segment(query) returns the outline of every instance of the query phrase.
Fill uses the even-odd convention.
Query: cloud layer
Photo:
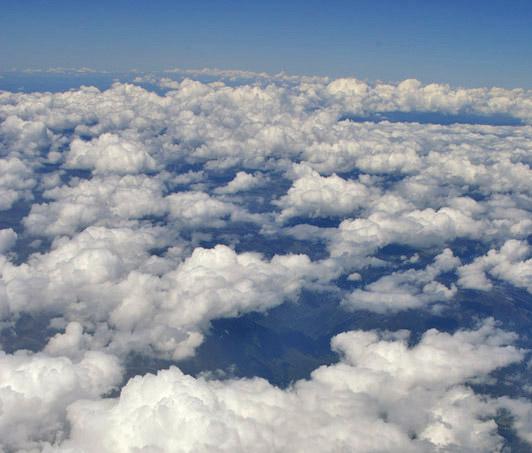
[[[339,363],[315,370],[309,380],[295,382],[288,390],[281,390],[260,379],[215,381],[187,376],[175,368],[133,379],[122,390],[119,399],[77,402],[68,408],[68,419],[72,426],[71,438],[59,446],[44,451],[123,452],[136,450],[161,451],[336,451],[355,450],[363,452],[394,451],[428,452],[439,448],[449,451],[493,451],[501,445],[495,423],[489,418],[495,410],[496,402],[480,399],[463,382],[470,378],[484,375],[494,369],[522,359],[522,353],[508,344],[514,336],[497,330],[489,320],[476,330],[459,332],[450,335],[433,330],[426,332],[415,348],[406,345],[407,332],[386,333],[354,331],[341,334],[332,339],[332,346],[343,356]]]
[[[494,88],[461,89],[409,80],[396,84],[220,71],[176,72],[137,78],[136,84],[115,83],[105,91],[90,86],[63,92],[0,93],[0,404],[0,451],[162,451],[408,451],[491,452],[509,448],[500,415],[509,412],[515,440],[531,442],[532,384],[524,377],[531,342],[525,332],[530,326],[532,203],[532,92]],[[265,319],[269,317],[279,338],[289,339],[292,364],[311,363],[311,374],[281,388],[258,376],[250,378],[228,363],[226,369],[201,368],[193,377],[179,369],[202,348],[220,342],[217,324],[223,318]],[[309,335],[316,344],[330,341],[339,358],[312,350],[304,343]],[[132,359],[156,364],[156,373],[133,376]],[[274,365],[258,334],[248,348],[262,350],[258,362]],[[40,326],[32,342],[24,342],[28,319]],[[176,76],[217,78],[208,83]],[[156,92],[140,86],[158,85]]]

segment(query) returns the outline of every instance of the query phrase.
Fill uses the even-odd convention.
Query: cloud
[[[375,194],[363,184],[357,181],[346,180],[334,174],[324,178],[308,167],[300,166],[294,169],[297,178],[287,193],[275,203],[283,209],[278,218],[282,221],[296,216],[317,217],[341,216],[353,214],[356,209],[366,205]]]
[[[59,446],[44,451],[122,452],[135,450],[160,451],[334,451],[355,449],[362,452],[393,451],[429,452],[438,448],[448,451],[494,451],[502,445],[495,423],[493,407],[464,384],[467,379],[488,374],[494,369],[521,360],[524,354],[509,344],[516,336],[498,330],[491,321],[487,321],[474,331],[459,331],[452,335],[433,330],[427,331],[417,345],[408,348],[406,341],[407,332],[389,333],[354,331],[341,334],[333,338],[332,347],[342,355],[339,363],[316,369],[309,380],[298,381],[284,391],[259,378],[220,381],[190,377],[175,368],[131,379],[116,399],[78,401],[68,408],[68,420],[72,427],[70,437]]]
[[[310,76],[304,76],[290,75],[283,72],[275,74],[271,74],[264,72],[260,72],[240,70],[230,70],[214,68],[188,69],[175,67],[175,68],[165,69],[164,73],[183,75],[195,78],[203,76],[212,77],[219,79],[233,81],[254,81],[277,82],[282,81],[303,82],[324,82],[328,80],[328,77]],[[169,79],[163,78],[161,82],[168,82]]]
[[[39,447],[43,441],[60,441],[66,430],[66,409],[68,405],[77,400],[85,398],[96,398],[103,395],[118,385],[122,377],[122,371],[116,358],[96,351],[87,351],[79,361],[73,362],[65,357],[55,357],[42,353],[33,354],[26,351],[19,351],[14,354],[7,354],[0,350],[0,445],[10,451],[20,451]]]
[[[43,192],[44,197],[50,201],[33,205],[28,215],[24,218],[23,222],[27,230],[34,235],[41,236],[72,235],[91,225],[122,226],[129,219],[138,219],[151,215],[156,216],[165,214],[168,208],[163,196],[164,185],[162,181],[157,178],[150,178],[144,175],[128,175],[124,176],[95,177],[88,180],[74,179],[68,184],[59,185]]]
[[[226,220],[238,221],[245,221],[257,223],[261,220],[261,216],[255,216],[248,213],[243,209],[231,203],[222,201],[215,198],[204,192],[194,191],[188,191],[186,192],[178,192],[170,195],[166,198],[169,214],[171,219],[188,228],[201,226],[210,227],[219,227],[225,225]]]
[[[259,173],[251,174],[241,171],[235,175],[235,176],[227,185],[217,188],[214,192],[221,194],[233,194],[244,191],[248,191],[265,185],[268,183],[267,178],[263,174]]]
[[[93,226],[70,239],[66,237],[56,239],[48,253],[36,253],[25,263],[17,265],[7,261],[2,263],[2,280],[7,296],[4,303],[12,313],[49,311],[63,313],[71,306],[81,317],[84,312],[98,312],[98,306],[103,306],[116,296],[108,292],[110,286],[151,258],[148,250],[164,244],[164,238],[161,234],[161,230],[150,228],[134,230],[128,228],[112,229]],[[79,298],[89,305],[78,304]]]
[[[44,122],[37,120],[26,120],[16,115],[11,115],[8,113],[2,120],[0,127],[0,133],[3,139],[1,149],[10,151],[14,157],[18,157],[29,156],[36,157],[51,144],[51,135]]]
[[[385,212],[376,212],[365,218],[352,219],[344,220],[339,226],[337,231],[333,234],[330,247],[332,256],[353,255],[365,255],[373,253],[380,248],[392,243],[410,245],[416,247],[425,247],[443,244],[458,237],[479,238],[484,222],[470,217],[467,212],[449,207],[445,207],[438,210],[430,209],[408,211],[398,214],[392,214]]]
[[[477,258],[471,263],[463,266],[458,269],[460,277],[458,284],[465,288],[481,290],[490,290],[493,285],[487,275],[491,276],[494,278],[507,281],[516,286],[525,288],[530,293],[532,293],[532,258],[525,259],[531,255],[531,248],[526,242],[514,240],[509,240],[498,250],[490,250],[486,255]]]
[[[476,394],[468,382],[486,382],[492,370],[520,361],[524,354],[511,343],[529,345],[529,339],[500,331],[492,320],[453,334],[428,330],[417,344],[406,332],[364,331],[366,318],[399,326],[411,322],[403,310],[430,316],[443,304],[452,316],[461,306],[451,303],[458,287],[486,290],[501,282],[531,291],[529,237],[532,232],[530,155],[532,108],[530,90],[464,89],[409,80],[394,84],[230,71],[180,70],[137,80],[165,87],[156,93],[130,83],[115,83],[107,90],[86,87],[58,93],[0,93],[0,309],[2,338],[16,338],[26,317],[49,323],[41,352],[18,351],[2,355],[0,371],[0,448],[12,450],[130,451],[137,447],[146,451],[340,451],[496,451],[504,445],[493,418],[505,409],[513,413],[515,433],[528,440],[530,409],[524,399]],[[192,356],[209,334],[213,320],[265,312],[284,303],[297,303],[287,311],[299,314],[290,329],[303,330],[318,308],[307,305],[306,295],[330,316],[317,323],[313,335],[321,338],[355,323],[358,330],[334,336],[333,349],[341,354],[339,363],[315,369],[310,378],[280,389],[259,378],[218,380],[187,376],[175,368],[131,379],[117,399],[103,396],[120,381],[120,365],[130,353],[176,361]],[[423,125],[426,113],[451,121]],[[475,321],[467,310],[455,318],[470,326]],[[363,316],[343,312],[347,310],[372,310]],[[516,126],[493,125],[501,117]]]
[[[532,404],[529,400],[521,399],[513,399],[506,397],[501,397],[496,402],[497,406],[510,412],[511,416],[515,419],[513,425],[516,430],[519,437],[530,444],[532,444]]]
[[[326,281],[335,277],[334,270],[313,262],[305,255],[278,255],[267,261],[258,253],[237,254],[227,246],[219,245],[211,249],[196,248],[189,257],[184,257],[184,251],[171,248],[165,256],[156,259],[150,255],[149,250],[165,244],[165,237],[156,229],[133,230],[91,227],[71,239],[63,238],[54,243],[50,252],[33,256],[27,264],[16,266],[8,262],[3,263],[2,272],[5,295],[2,305],[4,313],[60,313],[68,324],[64,336],[52,340],[47,349],[62,348],[62,342],[81,344],[80,332],[75,339],[69,339],[79,328],[76,323],[81,323],[90,335],[84,339],[84,346],[112,351],[122,356],[133,350],[177,360],[191,355],[203,340],[203,333],[209,326],[211,320],[223,317],[233,317],[252,311],[264,311],[296,296],[303,285],[322,279]]]
[[[17,238],[17,234],[11,229],[1,229],[0,232],[0,254],[2,254],[12,248],[15,243]]]
[[[488,115],[496,113],[515,116],[526,121],[530,121],[530,90],[516,89],[510,90],[499,88],[453,89],[449,85],[433,83],[426,85],[415,79],[407,79],[395,85],[384,83],[377,83],[371,87],[358,79],[336,79],[328,84],[327,90],[334,99],[348,108],[355,108],[357,112],[376,111],[433,111],[449,113],[467,112]]]
[[[34,177],[32,168],[17,157],[11,157],[4,159],[0,159],[0,211],[10,209],[19,199],[32,199],[32,190],[37,183],[36,178]]]
[[[379,313],[394,312],[408,309],[421,308],[431,303],[450,300],[455,296],[457,289],[453,283],[449,288],[435,279],[442,273],[452,271],[461,264],[459,259],[455,257],[450,249],[446,249],[434,259],[434,263],[421,270],[413,270],[401,271],[388,274],[360,289],[351,292],[343,301],[343,306],[350,310],[366,310]]]
[[[69,152],[66,155],[65,167],[77,169],[90,169],[97,173],[105,173],[134,174],[142,172],[155,170],[156,165],[155,161],[146,150],[144,145],[137,141],[127,141],[118,136],[108,133],[100,135],[96,140],[88,142],[78,139],[74,139],[71,143]]]
[[[322,278],[329,278],[320,266],[312,263],[306,255],[274,256],[268,263],[259,254],[251,253],[237,254],[226,246],[219,245],[212,249],[198,248],[174,270],[157,279],[133,273],[120,285],[124,295],[122,301],[110,314],[111,323],[118,329],[111,347],[128,349],[137,347],[141,349],[152,348],[152,353],[177,359],[191,355],[203,340],[203,334],[212,319],[232,317],[252,311],[264,311],[296,296],[305,283]]]

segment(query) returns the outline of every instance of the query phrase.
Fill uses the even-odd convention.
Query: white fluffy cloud
[[[526,242],[513,240],[509,240],[502,246],[500,250],[491,250],[484,256],[477,258],[471,263],[463,266],[458,269],[460,277],[458,284],[466,288],[482,290],[487,290],[491,289],[493,285],[487,275],[491,276],[498,279],[505,280],[516,286],[525,288],[528,292],[532,293],[532,258],[525,259],[531,255],[531,248]]]
[[[7,211],[0,218],[0,315],[3,325],[16,332],[18,320],[26,314],[50,318],[54,333],[41,352],[5,354],[0,357],[0,449],[59,449],[75,451],[310,451],[496,451],[502,444],[492,417],[502,408],[512,412],[517,435],[529,440],[531,406],[524,399],[488,398],[469,389],[468,379],[483,380],[493,369],[522,360],[523,353],[510,344],[517,338],[486,322],[479,329],[448,334],[430,330],[415,347],[407,347],[407,332],[350,332],[334,337],[332,346],[341,353],[340,363],[316,369],[309,380],[298,381],[283,391],[260,379],[217,381],[186,376],[176,368],[132,379],[117,399],[99,399],[120,380],[119,362],[131,351],[177,361],[193,354],[208,333],[212,320],[268,310],[298,296],[303,288],[329,292],[319,303],[342,302],[337,310],[370,310],[383,319],[401,310],[453,309],[460,288],[490,289],[496,279],[532,291],[530,252],[532,185],[532,94],[529,90],[461,89],[409,80],[394,84],[217,70],[169,72],[164,76],[217,77],[215,83],[142,77],[166,90],[163,95],[131,84],[116,83],[104,91],[89,87],[57,93],[0,93],[0,210]],[[378,121],[391,112],[435,114],[465,122],[453,125]],[[406,248],[409,258],[384,254],[386,248]],[[499,118],[514,120],[516,126],[488,125]],[[417,261],[435,255],[434,262],[421,269]],[[373,267],[379,267],[377,280],[365,282]],[[483,120],[486,124],[467,124],[467,117]],[[444,272],[452,280],[444,285],[438,281]]]
[[[494,451],[502,445],[493,418],[494,408],[462,384],[468,379],[483,376],[497,368],[521,360],[523,353],[510,345],[516,336],[497,330],[489,320],[476,330],[459,332],[451,335],[432,330],[427,332],[416,346],[409,348],[406,343],[407,332],[392,334],[356,331],[337,335],[331,342],[342,358],[339,363],[314,370],[309,380],[298,381],[284,391],[261,379],[214,381],[187,376],[175,368],[133,379],[123,388],[119,399],[80,401],[68,407],[68,420],[72,427],[70,438],[58,446],[44,451],[123,452],[135,450],[154,451],[335,451],[355,449],[362,452],[393,451],[429,452],[439,448],[446,451]]]
[[[111,322],[118,329],[110,348],[125,349],[136,348],[142,350],[151,349],[157,354],[178,359],[191,355],[203,339],[202,333],[213,318],[234,317],[246,312],[267,310],[296,295],[305,282],[332,277],[324,274],[324,269],[318,264],[313,264],[306,255],[275,256],[268,262],[258,254],[250,253],[237,254],[226,246],[219,245],[212,249],[198,248],[174,270],[158,278],[132,273],[120,285],[124,295],[123,299],[109,315]]]
[[[297,216],[324,217],[353,214],[356,209],[366,205],[375,194],[363,184],[357,181],[346,180],[334,174],[324,178],[317,172],[307,167],[298,166],[294,171],[298,176],[293,185],[288,191],[277,203],[282,209],[278,219],[284,220]]]
[[[240,192],[246,191],[257,188],[263,186],[268,182],[266,177],[260,173],[251,174],[241,171],[235,175],[235,176],[227,185],[220,187],[215,190],[217,193],[224,194],[234,194]]]
[[[437,210],[429,208],[422,210],[415,210],[392,214],[378,211],[365,218],[343,220],[333,236],[330,247],[333,256],[369,254],[386,245],[394,243],[422,247],[443,244],[458,237],[464,237],[474,239],[480,238],[483,227],[483,221],[472,218],[468,213],[448,206]]]
[[[90,142],[86,142],[79,139],[73,140],[70,146],[70,150],[66,155],[66,168],[91,169],[98,173],[103,173],[134,174],[155,169],[156,165],[155,161],[146,150],[144,145],[137,141],[127,141],[118,136],[108,133],[104,133],[96,139]]]
[[[513,115],[526,121],[531,121],[531,111],[530,90],[515,89],[509,90],[499,88],[459,89],[453,89],[448,85],[432,83],[427,86],[414,79],[405,80],[396,85],[381,83],[370,86],[355,79],[339,79],[331,82],[327,87],[328,92],[338,101],[343,103],[347,107],[358,107],[360,113],[371,111],[436,111],[448,113],[458,113],[462,112],[483,114],[487,115],[496,113]]]
[[[222,201],[215,198],[204,192],[192,191],[180,192],[169,195],[165,200],[167,202],[170,218],[179,224],[186,227],[216,227],[223,226],[227,220],[238,221],[246,221],[257,222],[261,220],[261,216],[254,216],[248,213],[243,209],[231,203]]]
[[[0,232],[0,254],[2,254],[9,250],[11,248],[12,248],[15,243],[17,238],[17,234],[11,229],[1,229]]]
[[[24,115],[19,116],[15,114],[9,115],[10,106],[8,100],[8,105],[1,106],[8,109],[2,109],[2,121],[0,124],[0,133],[3,139],[0,149],[10,152],[14,157],[19,156],[26,156],[37,157],[39,153],[47,148],[51,143],[51,134],[44,122],[31,118],[24,118]],[[8,95],[4,95],[4,101]]]
[[[39,236],[71,235],[91,225],[119,226],[127,224],[128,219],[136,219],[152,215],[162,215],[168,210],[167,203],[163,197],[164,186],[161,180],[143,175],[128,175],[124,176],[94,177],[88,180],[75,179],[68,184],[60,185],[47,190],[42,194],[50,201],[39,204],[34,204],[28,215],[23,221],[28,231]]]
[[[95,313],[117,297],[110,289],[117,282],[131,271],[138,268],[150,259],[148,250],[164,244],[164,238],[160,235],[161,231],[157,229],[134,230],[126,228],[118,229],[110,229],[102,227],[91,227],[71,239],[65,237],[57,239],[48,253],[32,255],[27,263],[16,265],[6,260],[1,265],[2,281],[7,296],[1,301],[11,313],[50,311],[66,312],[69,307],[81,317]]]
[[[36,179],[33,175],[33,171],[29,165],[17,157],[13,157],[5,159],[0,159],[0,211],[8,209],[17,201],[22,198],[31,199],[31,190],[36,184]]]
[[[0,446],[8,451],[26,451],[40,446],[43,441],[51,442],[60,441],[66,432],[66,409],[68,405],[77,400],[85,398],[98,398],[120,384],[122,371],[116,358],[96,351],[86,352],[79,361],[73,362],[65,357],[54,357],[43,353],[33,354],[26,351],[19,351],[14,354],[7,354],[0,350]]]
[[[448,287],[437,281],[436,277],[442,273],[451,271],[461,264],[459,259],[455,257],[450,249],[446,249],[434,259],[434,263],[421,270],[410,270],[391,273],[366,286],[362,289],[358,289],[350,293],[343,301],[343,306],[351,310],[362,309],[379,313],[393,312],[421,307],[429,303],[449,300],[456,294],[457,290],[454,284]]]
[[[17,266],[5,261],[2,266],[2,282],[5,296],[0,301],[3,313],[35,312],[58,313],[68,322],[80,322],[91,335],[91,340],[86,346],[105,348],[122,355],[132,350],[178,359],[191,355],[203,339],[203,334],[212,319],[234,316],[251,311],[263,311],[295,296],[305,283],[334,277],[334,270],[310,261],[306,255],[292,255],[274,256],[269,262],[256,253],[236,254],[230,247],[219,245],[212,249],[197,248],[183,262],[182,251],[171,248],[166,257],[155,258],[150,256],[149,250],[164,244],[165,237],[156,229],[137,230],[91,227],[73,238],[57,240],[50,253],[33,255],[27,264]]]

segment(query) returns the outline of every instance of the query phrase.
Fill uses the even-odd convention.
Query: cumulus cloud
[[[501,397],[496,402],[497,407],[504,409],[510,412],[511,415],[514,419],[514,426],[519,437],[530,444],[532,444],[532,404],[529,400],[521,399],[513,399],[506,397]]]
[[[234,317],[246,312],[267,310],[296,295],[306,282],[331,277],[323,274],[324,269],[318,264],[313,264],[306,255],[274,256],[268,263],[260,255],[252,253],[237,254],[228,247],[219,245],[212,249],[198,248],[174,270],[157,279],[133,273],[121,284],[121,288],[126,294],[119,305],[110,313],[110,320],[118,329],[112,347],[129,349],[135,346],[139,349],[152,348],[156,354],[178,359],[191,355],[203,339],[202,333],[213,318]]]
[[[521,360],[524,354],[510,344],[516,336],[498,330],[489,319],[474,331],[459,331],[452,335],[433,330],[427,331],[416,346],[408,347],[406,341],[407,332],[389,333],[354,331],[341,334],[333,338],[332,347],[342,355],[339,363],[315,369],[309,380],[298,381],[286,390],[278,389],[260,378],[219,381],[191,377],[174,368],[130,380],[117,399],[77,401],[68,408],[68,420],[72,427],[69,439],[45,451],[123,452],[135,450],[164,451],[333,451],[356,449],[363,452],[390,451],[394,450],[420,452],[438,449],[450,451],[494,451],[502,445],[493,418],[494,409],[463,383],[468,379],[485,375],[497,368]]]
[[[531,158],[532,95],[530,90],[461,89],[409,80],[396,84],[231,71],[179,70],[137,79],[163,87],[157,93],[133,84],[115,83],[107,91],[89,87],[55,93],[0,93],[0,265],[0,315],[3,327],[16,334],[25,315],[51,320],[42,352],[19,351],[0,356],[0,448],[10,450],[131,451],[304,451],[497,451],[503,444],[493,419],[500,410],[512,412],[516,434],[530,441],[530,407],[524,399],[475,394],[467,382],[483,382],[494,369],[520,361],[525,353],[510,344],[518,339],[487,321],[478,328],[452,334],[430,330],[414,346],[407,332],[364,332],[364,318],[342,310],[369,310],[376,319],[388,320],[401,310],[426,310],[423,315],[436,315],[442,302],[450,311],[457,307],[456,287],[488,290],[498,281],[531,291],[530,252],[532,183]],[[131,352],[177,361],[192,356],[208,334],[213,320],[269,310],[288,301],[297,301],[304,289],[319,306],[296,318],[303,326],[316,310],[337,311],[312,331],[321,338],[353,321],[358,330],[333,337],[333,348],[342,356],[338,363],[317,368],[310,377],[282,390],[259,378],[218,381],[188,376],[175,368],[131,379],[118,398],[101,398],[120,381],[120,363]],[[425,112],[457,120],[458,124],[425,124],[416,117]],[[308,308],[305,300],[289,309],[300,314]],[[515,126],[495,125],[496,118],[506,118]],[[182,76],[217,80],[205,83]],[[474,321],[461,311],[459,320]],[[389,122],[395,112],[407,114]],[[404,322],[402,313],[392,325]]]
[[[429,208],[422,210],[415,210],[394,214],[377,211],[366,218],[348,219],[342,222],[333,236],[330,246],[332,256],[369,254],[386,245],[394,243],[422,247],[439,245],[459,237],[475,239],[480,237],[483,225],[483,220],[476,220],[466,212],[448,206],[437,210]]]
[[[34,177],[32,168],[26,163],[17,157],[12,157],[4,159],[0,159],[0,211],[10,209],[14,203],[20,199],[32,199],[32,194],[31,189],[33,189],[37,183],[36,178]]]
[[[11,229],[4,229],[0,230],[0,254],[2,254],[9,250],[11,248],[12,248],[15,243],[17,238],[17,234],[10,228]]]
[[[146,175],[135,175],[94,177],[90,179],[74,179],[68,184],[60,185],[44,191],[42,196],[49,201],[33,205],[29,213],[23,220],[26,229],[33,235],[40,236],[72,235],[91,225],[114,226],[131,226],[131,221],[151,216],[160,218],[168,215],[168,221],[182,228],[202,227],[207,228],[223,226],[228,220],[257,223],[262,220],[261,216],[249,214],[245,208],[220,200],[202,191],[189,191],[177,192],[166,195],[168,185],[176,182],[172,177],[168,182],[166,174],[158,177],[150,177]]]
[[[87,351],[79,361],[74,362],[65,357],[56,357],[43,353],[33,354],[26,351],[19,351],[13,355],[0,351],[0,446],[10,451],[29,451],[33,448],[39,448],[46,441],[51,442],[60,441],[67,431],[66,418],[66,408],[74,401],[85,398],[95,398],[102,396],[121,383],[122,371],[117,359],[112,356],[94,351]]]
[[[3,138],[1,146],[3,151],[8,151],[15,157],[22,157],[26,156],[37,157],[46,150],[51,143],[51,134],[44,122],[38,120],[36,121],[32,118],[22,118],[17,115],[10,115],[9,112],[1,112],[4,114],[0,126],[0,133]]]
[[[239,192],[251,190],[265,185],[267,182],[267,178],[263,174],[259,173],[251,174],[241,171],[235,175],[235,177],[226,185],[218,188],[214,191],[221,194],[234,194]]]
[[[74,179],[68,184],[60,185],[44,191],[43,196],[49,201],[33,205],[29,213],[23,221],[27,230],[34,235],[50,236],[63,235],[71,235],[91,225],[122,226],[129,219],[137,219],[151,215],[156,216],[165,214],[168,209],[167,202],[163,197],[164,185],[160,179],[148,177],[144,175],[127,175],[123,176],[97,177],[89,179]]]
[[[449,288],[435,279],[442,273],[451,271],[457,268],[461,263],[459,259],[455,257],[450,249],[445,249],[442,253],[435,257],[434,263],[421,270],[412,270],[394,272],[383,277],[361,289],[355,290],[346,297],[343,302],[344,307],[353,310],[362,309],[379,313],[394,312],[408,309],[419,308],[429,303],[449,300],[456,294],[457,288],[453,283]]]
[[[223,226],[228,219],[235,221],[246,221],[255,223],[261,220],[261,216],[255,216],[246,212],[247,211],[231,203],[222,201],[215,198],[204,192],[194,191],[189,191],[185,192],[179,192],[169,195],[166,199],[170,218],[182,225],[186,227],[197,227],[201,226],[212,227],[216,227]]]
[[[66,155],[66,160],[65,164],[66,168],[91,169],[98,173],[106,173],[133,174],[156,169],[156,165],[155,161],[147,151],[142,143],[135,141],[127,141],[118,136],[108,133],[104,133],[95,140],[88,142],[78,139],[74,139],[71,144],[69,152]]]
[[[495,113],[502,113],[512,115],[530,122],[530,90],[517,89],[509,90],[500,88],[454,89],[448,85],[433,83],[426,85],[415,79],[405,80],[396,85],[382,83],[378,83],[372,86],[355,79],[337,79],[328,84],[327,91],[346,107],[359,107],[359,112],[374,111],[439,111],[449,113],[470,112],[488,115]]]
[[[363,184],[357,181],[346,180],[334,174],[324,178],[317,172],[307,167],[298,166],[294,170],[298,176],[293,185],[288,191],[277,203],[282,209],[278,219],[282,221],[297,216],[320,217],[339,216],[353,214],[356,209],[368,204],[374,193]]]
[[[203,334],[212,319],[235,316],[251,311],[262,311],[280,304],[286,299],[293,298],[306,282],[334,278],[334,270],[313,262],[305,255],[275,255],[269,262],[257,253],[236,254],[230,247],[219,245],[212,249],[197,248],[185,259],[181,251],[171,248],[167,256],[156,259],[150,256],[149,250],[165,244],[165,237],[156,229],[135,230],[91,227],[73,238],[58,239],[49,253],[33,255],[28,263],[16,266],[4,261],[2,268],[2,279],[5,295],[1,302],[5,313],[35,312],[60,313],[65,320],[72,323],[80,322],[91,333],[90,341],[85,341],[86,346],[105,348],[122,355],[133,350],[179,359],[191,355],[203,340]],[[69,323],[64,336],[54,340],[47,348],[62,348],[61,343],[81,342],[80,333],[74,338],[70,338],[80,329]]]
[[[532,293],[532,258],[525,259],[531,255],[531,248],[526,242],[514,240],[509,240],[498,250],[491,250],[485,255],[476,259],[471,263],[463,266],[458,269],[460,277],[458,284],[463,287],[472,289],[483,290],[487,290],[491,289],[493,285],[488,276],[489,275],[494,278],[507,281],[516,286],[525,288],[528,292]]]
[[[61,313],[71,304],[74,309],[85,311],[97,310],[97,306],[106,302],[115,295],[106,292],[111,284],[150,258],[148,250],[164,243],[164,239],[158,237],[159,229],[132,230],[127,228],[117,229],[110,229],[102,227],[91,227],[73,238],[58,238],[47,253],[34,253],[28,262],[16,265],[8,261],[2,263],[2,280],[7,296],[2,302],[12,313],[40,311],[57,311]],[[78,304],[80,296],[90,305]]]

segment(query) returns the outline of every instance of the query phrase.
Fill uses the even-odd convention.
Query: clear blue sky
[[[291,73],[339,76],[351,75],[370,80],[398,80],[414,76],[423,81],[437,81],[468,86],[494,85],[532,87],[532,0],[480,1],[475,0],[373,1],[306,0],[302,1],[242,1],[96,0],[0,0],[0,70],[15,68],[80,67],[120,71],[136,68],[143,70],[158,70],[177,66],[187,68],[213,67],[274,72],[283,70]]]

